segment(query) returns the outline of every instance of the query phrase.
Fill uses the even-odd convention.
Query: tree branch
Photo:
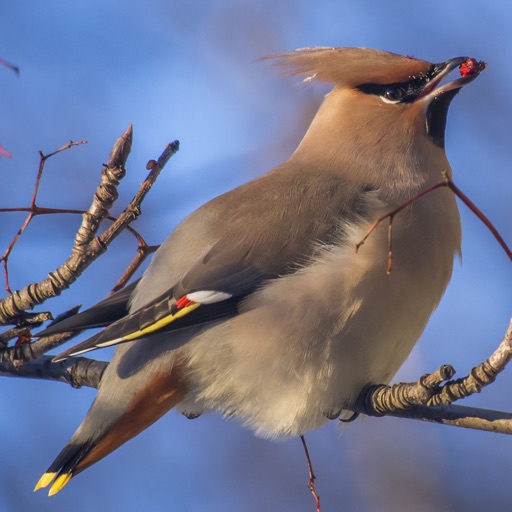
[[[48,299],[57,296],[65,289],[69,287],[90,264],[106,250],[106,246],[92,240],[100,222],[117,197],[117,188],[119,181],[125,174],[124,166],[128,157],[132,138],[132,129],[131,124],[126,132],[116,141],[112,150],[109,161],[102,174],[102,181],[96,192],[94,200],[88,212],[83,215],[83,221],[77,234],[71,256],[58,268],[45,279],[37,283],[33,283],[21,290],[13,292],[10,296],[0,301],[0,324],[22,324],[24,312],[42,303]],[[64,147],[45,157],[41,154],[41,163],[38,178],[39,183],[42,170],[42,164],[46,159],[65,148]],[[37,183],[32,203],[34,207]],[[84,244],[89,240],[87,246],[88,250],[84,250]]]
[[[353,410],[354,412],[371,416],[390,415],[396,417],[416,419],[467,428],[512,434],[512,414],[483,409],[449,405],[453,402],[479,392],[484,387],[494,382],[498,374],[504,370],[512,358],[512,320],[503,339],[487,360],[472,369],[468,376],[455,380],[449,380],[456,371],[451,366],[445,365],[435,372],[421,377],[416,383],[399,383],[392,386],[377,385],[368,387],[361,393]]]
[[[83,214],[83,219],[77,233],[71,255],[68,260],[46,279],[38,283],[32,284],[0,301],[0,324],[14,323],[20,326],[1,334],[0,343],[3,347],[0,353],[0,375],[19,376],[64,381],[76,386],[86,385],[94,387],[98,385],[100,376],[99,369],[104,369],[106,363],[96,364],[90,360],[82,358],[76,360],[72,359],[70,364],[54,368],[50,363],[51,357],[42,357],[47,352],[61,345],[80,333],[63,333],[42,338],[32,343],[26,326],[39,324],[50,317],[48,313],[28,314],[25,310],[43,302],[48,298],[58,295],[64,289],[70,286],[89,265],[106,250],[108,246],[123,230],[128,229],[134,233],[137,238],[139,246],[136,256],[116,286],[122,286],[147,256],[154,250],[128,225],[140,215],[140,205],[169,159],[179,148],[178,140],[168,144],[158,161],[151,160],[148,164],[150,173],[125,211],[118,219],[109,218],[109,211],[118,196],[117,188],[121,179],[125,176],[125,164],[130,151],[132,139],[132,125],[126,131],[115,143],[108,162],[103,171],[101,181],[89,210]],[[70,147],[75,143],[71,143],[46,156],[42,155],[38,174],[29,212],[29,219],[33,216],[36,209],[35,202],[45,160],[51,156]],[[106,218],[113,220],[112,225],[100,236],[96,237],[100,224]],[[8,341],[14,337],[19,337],[16,346],[8,346]],[[91,374],[91,368],[97,370]]]
[[[102,181],[95,195],[94,201],[88,211],[83,216],[83,221],[78,231],[72,253],[68,260],[46,278],[38,283],[32,284],[0,301],[0,324],[23,324],[24,312],[43,302],[47,299],[58,295],[72,284],[92,262],[105,252],[108,246],[140,213],[140,205],[170,157],[178,151],[180,142],[174,141],[168,145],[158,160],[149,162],[150,173],[127,208],[100,237],[94,238],[100,223],[108,214],[110,208],[118,196],[117,189],[120,180],[125,174],[124,166],[130,150],[132,137],[131,125],[115,144],[108,164],[102,174]],[[143,260],[140,256],[138,262]]]
[[[389,415],[398,418],[413,419],[464,428],[505,434],[512,435],[512,414],[505,412],[486,409],[455,405],[434,406],[426,406],[418,405],[402,411],[389,413]]]
[[[0,362],[0,376],[19,377],[37,379],[50,380],[68,383],[73,387],[78,388],[84,386],[93,388],[97,388],[104,372],[109,362],[98,361],[82,357],[71,358],[57,363],[52,362],[53,356],[40,356],[39,358],[19,364],[20,359],[17,359],[13,351],[13,358],[7,358],[3,357]]]

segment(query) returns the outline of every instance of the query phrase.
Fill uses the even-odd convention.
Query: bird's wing
[[[242,244],[232,248],[219,241],[206,254],[196,262],[176,285],[141,308],[113,322],[101,332],[57,356],[55,362],[96,349],[138,339],[153,333],[180,329],[235,315],[240,301],[268,279],[276,278],[277,275],[268,273],[254,265],[250,260],[250,249]],[[105,316],[102,311],[102,304],[110,309],[112,306],[110,297],[82,314],[89,326],[94,324],[93,318],[95,314],[100,318]],[[62,331],[57,323],[55,327],[47,329],[52,333]],[[75,330],[86,328],[77,321],[73,325]]]
[[[49,336],[57,333],[78,331],[86,329],[104,327],[127,315],[129,311],[129,301],[132,293],[139,281],[139,279],[98,303],[92,307],[80,313],[65,318],[61,320],[57,319],[50,324],[48,328],[38,333],[37,337]]]

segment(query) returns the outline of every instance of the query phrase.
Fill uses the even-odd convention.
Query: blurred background
[[[143,204],[143,215],[134,226],[150,244],[159,244],[185,215],[208,199],[266,171],[287,158],[300,139],[327,89],[317,86],[297,87],[297,81],[281,78],[260,56],[307,46],[361,46],[378,48],[438,62],[463,54],[488,61],[488,70],[457,97],[451,106],[446,137],[447,150],[458,186],[486,212],[506,239],[512,244],[511,212],[512,162],[510,89],[512,78],[510,63],[512,7],[508,2],[485,3],[473,0],[432,0],[427,2],[360,0],[209,0],[91,1],[79,3],[53,0],[3,3],[0,12],[0,57],[20,67],[20,76],[0,66],[0,143],[14,158],[0,158],[0,207],[28,206],[39,161],[38,150],[49,153],[72,139],[89,141],[47,161],[38,205],[87,209],[112,143],[133,122],[135,142],[114,214],[121,212],[146,175],[145,162],[158,157],[168,141],[178,138],[182,145]],[[76,390],[60,383],[2,378],[0,398],[0,511],[170,511],[315,511],[307,485],[307,467],[299,439],[276,442],[262,441],[234,422],[211,415],[192,421],[173,413],[75,479],[59,494],[49,499],[44,492],[32,493],[33,486],[79,424],[95,395],[94,389]],[[334,421],[307,436],[324,511],[446,511],[509,510],[511,505],[512,438],[406,420],[370,418],[351,424],[341,434]],[[395,380],[412,380],[446,362],[454,365],[461,376],[486,357],[501,340],[511,315],[511,265],[481,223],[461,205],[464,237],[463,263],[457,262],[451,286],[417,346]],[[68,256],[80,218],[69,215],[36,218],[18,244],[10,262],[11,284],[14,290],[44,277]],[[88,307],[105,296],[137,249],[133,238],[124,233],[72,288],[44,306],[57,313],[79,302]],[[511,370],[480,395],[467,400],[466,404],[512,411]],[[21,225],[24,214],[0,215],[0,254]]]

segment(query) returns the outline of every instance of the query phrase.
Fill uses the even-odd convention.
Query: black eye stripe
[[[379,96],[391,100],[389,94],[393,91],[404,91],[400,98],[397,98],[400,103],[409,103],[414,101],[425,85],[426,81],[422,80],[419,84],[417,80],[406,83],[378,84],[363,84],[357,87],[358,90],[364,93]]]
[[[404,90],[405,94],[396,102],[405,103],[412,103],[425,86],[438,72],[437,66],[433,65],[425,75],[413,77],[407,82],[382,84],[378,83],[368,83],[357,86],[356,89],[364,93],[383,97],[390,100],[389,91],[394,90]]]

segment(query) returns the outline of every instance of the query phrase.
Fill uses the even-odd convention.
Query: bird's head
[[[414,58],[366,48],[309,48],[276,56],[290,74],[305,76],[306,81],[317,80],[333,84],[334,88],[326,97],[301,146],[305,145],[310,153],[317,147],[332,159],[350,145],[350,151],[364,153],[368,148],[372,153],[378,145],[405,153],[419,138],[443,150],[447,111],[451,101],[461,88],[475,79],[485,67],[485,63],[466,57],[458,57],[436,64]],[[461,77],[441,85],[442,80],[458,67]]]

